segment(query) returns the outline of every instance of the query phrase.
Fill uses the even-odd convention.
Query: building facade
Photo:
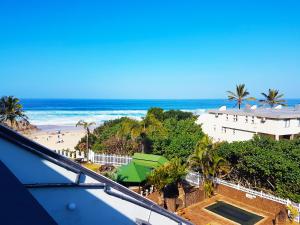
[[[237,141],[243,141],[251,139],[255,134],[268,136],[276,140],[285,139],[294,139],[300,136],[300,107],[298,106],[291,108],[258,108],[254,107],[243,109],[227,109],[224,106],[216,110],[209,110],[204,114],[199,117],[197,122],[202,125],[203,131],[216,142],[221,141],[226,141],[230,142]]]

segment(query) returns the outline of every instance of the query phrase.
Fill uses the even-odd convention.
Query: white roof
[[[216,109],[214,110],[210,110],[206,111],[209,113],[216,114],[243,115],[241,116],[253,116],[266,118],[277,119],[289,119],[300,118],[300,111],[299,107],[285,107],[281,108],[261,108],[253,109],[249,108],[241,109],[234,109],[220,110]]]

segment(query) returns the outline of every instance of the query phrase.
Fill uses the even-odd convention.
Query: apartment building
[[[287,139],[293,139],[299,137],[300,131],[300,106],[296,105],[295,107],[257,108],[256,106],[248,107],[244,109],[228,109],[224,106],[215,110],[209,110],[204,114],[199,117],[197,122],[202,125],[203,131],[215,141],[228,141],[228,142],[249,140],[256,134],[269,136],[276,140]]]

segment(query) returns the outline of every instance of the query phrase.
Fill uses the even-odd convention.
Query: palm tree
[[[267,94],[265,93],[261,93],[264,97],[266,99],[260,100],[261,103],[266,104],[268,104],[272,109],[275,105],[279,105],[286,106],[285,102],[287,101],[281,98],[285,95],[283,94],[279,94],[279,90],[273,89],[269,89]]]
[[[76,125],[76,127],[81,126],[85,129],[86,133],[86,154],[88,154],[89,147],[89,143],[87,142],[89,142],[90,128],[91,126],[97,124],[94,122],[87,122],[83,120],[79,120]]]
[[[28,118],[25,114],[22,106],[19,99],[14,97],[15,96],[3,96],[0,100],[0,123],[8,125],[12,127],[19,127],[19,122],[21,121],[25,121],[27,124],[28,122]]]
[[[240,110],[242,103],[243,105],[243,101],[247,101],[254,100],[256,99],[252,97],[246,97],[250,94],[245,87],[245,84],[238,84],[240,85],[236,85],[236,90],[235,92],[229,91],[227,91],[228,95],[228,100],[232,101],[236,101],[236,104]]]
[[[214,145],[209,137],[205,135],[198,143],[196,148],[194,152],[190,157],[188,161],[190,168],[199,172],[203,175],[203,180],[205,193],[210,198],[213,193],[213,183],[212,178],[216,177],[218,174],[222,162],[225,162],[223,158],[218,156],[216,153],[215,149],[215,145]]]

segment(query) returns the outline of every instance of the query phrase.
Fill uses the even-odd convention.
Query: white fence
[[[131,162],[132,158],[133,157],[128,156],[116,155],[98,154],[91,151],[89,153],[89,160],[93,162],[94,163],[105,165],[106,164],[114,165],[116,166],[129,164]]]
[[[55,150],[53,151],[61,155],[69,158],[78,159],[84,159],[84,152],[82,151],[77,151],[61,150]]]

